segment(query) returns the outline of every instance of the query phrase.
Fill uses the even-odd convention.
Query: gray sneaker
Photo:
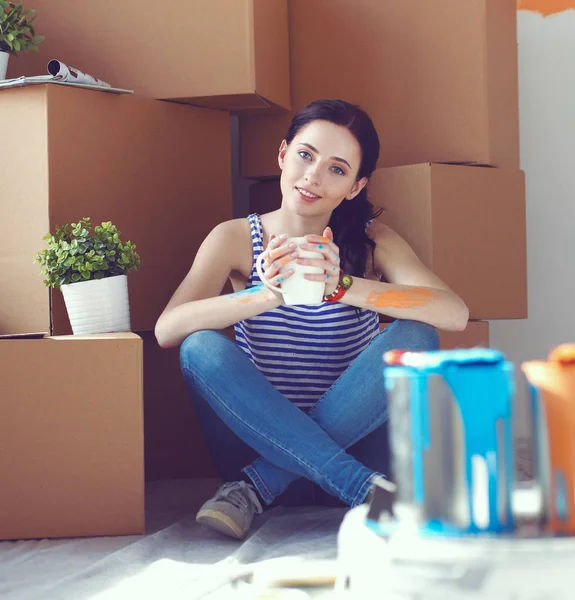
[[[221,533],[237,539],[244,539],[248,532],[255,514],[261,514],[263,509],[252,485],[242,481],[224,484],[219,488],[214,497],[207,501],[200,509],[196,516],[196,521]]]

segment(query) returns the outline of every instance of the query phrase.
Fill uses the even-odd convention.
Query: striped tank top
[[[353,361],[369,344],[379,330],[379,316],[376,312],[364,309],[357,311],[355,307],[336,302],[317,305],[282,306],[239,322],[234,326],[237,345],[245,352],[256,367],[273,386],[304,412],[309,411]],[[255,267],[255,261],[264,249],[261,219],[256,213],[249,216],[253,250],[253,266],[245,288],[262,284]]]

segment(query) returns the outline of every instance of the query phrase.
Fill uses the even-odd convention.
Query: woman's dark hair
[[[379,137],[371,119],[367,113],[358,106],[341,100],[321,99],[309,104],[295,114],[289,127],[285,140],[288,146],[299,131],[313,121],[324,120],[346,128],[354,135],[361,148],[361,163],[357,176],[357,180],[365,177],[369,179],[376,167],[380,149]],[[329,223],[334,235],[334,241],[340,249],[341,268],[347,273],[361,277],[365,274],[366,261],[369,249],[373,262],[373,251],[376,244],[366,235],[366,228],[369,221],[381,214],[381,210],[375,211],[367,196],[367,187],[366,185],[352,201],[345,200],[333,211]]]

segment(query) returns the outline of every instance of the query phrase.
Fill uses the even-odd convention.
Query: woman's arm
[[[381,273],[389,283],[378,282],[354,277],[354,283],[341,300],[342,303],[372,310],[395,318],[417,320],[447,331],[461,331],[466,328],[469,316],[468,308],[461,298],[423,264],[405,240],[390,228],[382,224],[374,223],[370,234],[376,245],[374,256],[376,273]]]
[[[431,286],[423,286],[401,285],[372,281],[365,279],[353,277],[354,283],[341,300],[342,303],[371,310],[394,318],[420,321],[446,331],[462,331],[466,328],[468,321],[468,312],[467,308],[461,299],[451,291]]]
[[[160,347],[167,348],[177,346],[191,333],[204,329],[223,329],[241,320],[246,319],[279,306],[282,302],[278,296],[262,285],[235,293],[222,296],[220,294],[231,272],[240,269],[238,247],[238,239],[243,239],[240,220],[231,220],[216,226],[206,238],[200,247],[190,270],[172,297],[156,323],[155,335]]]

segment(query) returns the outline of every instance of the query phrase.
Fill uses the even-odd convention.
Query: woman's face
[[[282,171],[281,180],[281,187],[284,203],[301,216],[314,216],[333,211],[343,201],[353,199],[367,183],[367,179],[356,180],[361,160],[361,149],[354,135],[345,128],[323,120],[317,120],[310,123],[300,130],[289,145],[283,141],[280,147],[278,162]]]

